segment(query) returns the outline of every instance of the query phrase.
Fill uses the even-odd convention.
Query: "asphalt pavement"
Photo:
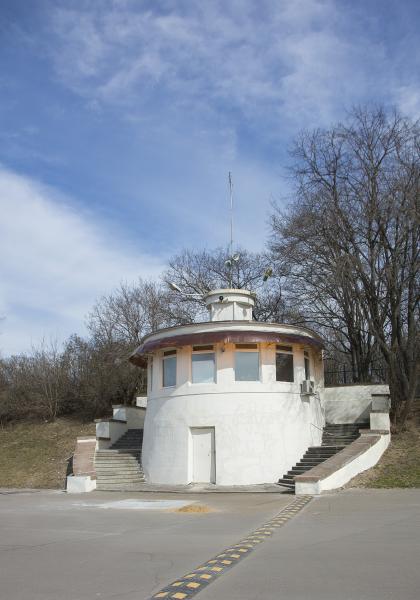
[[[236,542],[274,516],[295,497],[282,494],[156,494],[121,494],[96,492],[82,495],[67,495],[62,492],[0,490],[0,600],[140,600],[149,598],[163,587]],[[291,600],[417,600],[420,596],[420,490],[348,490],[316,498],[247,557],[213,582],[195,597],[199,600],[215,599],[230,600],[284,599]],[[187,506],[192,502],[205,506],[209,512],[177,512],[182,505]]]

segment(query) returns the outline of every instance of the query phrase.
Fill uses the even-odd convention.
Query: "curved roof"
[[[204,344],[225,343],[257,343],[261,342],[282,343],[298,343],[311,345],[317,348],[324,348],[324,343],[321,337],[310,329],[296,326],[271,323],[243,321],[221,321],[217,322],[197,323],[163,329],[148,335],[144,337],[142,343],[129,358],[131,363],[145,368],[148,355],[160,349]]]

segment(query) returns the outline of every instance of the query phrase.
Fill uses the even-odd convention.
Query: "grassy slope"
[[[53,423],[21,423],[0,429],[0,487],[55,488],[62,489],[64,485],[68,459],[74,451],[77,436],[93,435],[95,431],[94,423],[83,423],[66,419],[59,419]],[[353,479],[348,486],[384,488],[401,487],[420,487],[420,427],[411,424],[406,431],[392,436],[392,443],[378,465]]]
[[[82,423],[66,419],[59,419],[53,423],[21,423],[8,426],[0,429],[0,487],[33,488],[64,488],[67,465],[67,459],[73,454],[77,436],[94,434],[95,428],[93,423]]]
[[[354,478],[347,486],[353,487],[384,488],[416,488],[420,487],[420,426],[411,423],[404,432],[393,434],[391,444],[377,465],[371,469]]]

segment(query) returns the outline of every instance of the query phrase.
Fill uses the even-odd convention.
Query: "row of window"
[[[260,381],[260,368],[259,353],[256,344],[237,344],[235,351],[235,381]],[[214,383],[216,379],[216,365],[214,348],[211,344],[207,346],[194,346],[192,356],[192,383]],[[294,382],[294,377],[293,351],[291,346],[276,345],[276,381],[283,382]],[[162,387],[172,387],[176,385],[177,355],[177,350],[168,350],[163,352],[162,369]],[[310,380],[310,363],[308,354],[305,350],[305,379]],[[153,361],[150,368],[150,377],[153,382]]]

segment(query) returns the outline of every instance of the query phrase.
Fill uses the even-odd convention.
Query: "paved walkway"
[[[197,596],[201,600],[219,599],[228,600],[418,600],[420,596],[420,490],[350,490],[337,494],[315,499],[292,521],[269,540],[247,560],[238,565],[226,578],[221,578]]]
[[[58,492],[6,493],[0,490],[0,597],[9,600],[143,600],[229,546],[234,544],[274,516],[295,497],[278,494],[201,494],[195,498],[178,494],[122,494],[98,493],[72,497]],[[350,490],[315,499],[250,554],[196,596],[197,600],[221,599],[226,600],[331,600],[418,600],[420,585],[420,490]],[[194,500],[209,507],[212,512],[199,514],[175,512],[164,503],[159,510],[145,510],[136,502],[156,500],[189,502]]]

